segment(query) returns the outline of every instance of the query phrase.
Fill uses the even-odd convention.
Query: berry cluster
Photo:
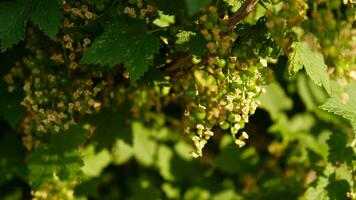
[[[192,63],[196,65],[195,70],[191,75],[192,86],[185,89],[189,92],[191,90],[195,91],[194,101],[189,104],[185,112],[185,115],[190,123],[185,129],[185,133],[193,135],[192,139],[197,150],[191,154],[196,157],[202,156],[202,150],[206,143],[214,134],[212,128],[219,125],[221,129],[229,131],[235,139],[235,143],[240,147],[245,146],[245,140],[248,139],[248,134],[243,131],[240,135],[239,132],[249,120],[249,116],[254,113],[260,102],[256,99],[263,91],[261,85],[265,82],[261,73],[262,69],[266,67],[268,61],[255,55],[256,47],[252,52],[239,53],[239,47],[234,48],[237,45],[249,45],[242,40],[238,40],[238,32],[231,32],[228,27],[229,17],[225,15],[221,17],[218,16],[216,7],[211,6],[205,11],[208,12],[200,17],[200,23],[202,27],[201,32],[207,41],[208,56],[203,60],[193,57]],[[252,41],[249,41],[251,47]]]
[[[60,47],[56,46],[50,46],[49,51],[45,51],[46,48],[40,39],[41,35],[35,34],[33,28],[29,28],[26,47],[31,53],[23,58],[22,65],[26,72],[23,88],[25,95],[22,105],[26,107],[30,115],[32,120],[25,120],[28,123],[34,122],[36,131],[41,132],[58,132],[69,129],[70,126],[76,123],[76,117],[81,115],[88,114],[99,111],[102,105],[103,93],[104,88],[110,84],[110,80],[103,79],[103,72],[99,70],[90,70],[85,66],[79,64],[80,58],[91,42],[90,38],[86,37],[71,36],[66,30],[88,23],[95,18],[95,14],[89,11],[89,7],[78,2],[68,1],[64,1],[64,8],[65,16],[63,24],[63,33],[60,33],[59,39]],[[11,83],[11,77],[8,76],[8,82]],[[32,125],[25,125],[27,130]]]

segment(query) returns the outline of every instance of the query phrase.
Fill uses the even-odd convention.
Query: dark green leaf
[[[121,139],[127,144],[133,145],[132,133],[132,129],[130,124],[128,124],[126,120],[129,114],[127,110],[123,109],[119,109],[117,112],[112,109],[102,109],[99,113],[89,116],[87,120],[91,124],[96,127],[93,137],[95,144],[96,142],[96,149],[99,150],[112,147],[115,143],[117,138]]]
[[[20,41],[24,39],[25,33],[25,28],[29,11],[28,7],[29,1],[25,0],[14,0],[12,1],[0,2],[0,31],[1,47],[1,51],[4,51],[16,44]]]
[[[329,146],[329,150],[328,161],[335,164],[344,163],[348,163],[351,167],[351,162],[355,160],[356,158],[355,152],[352,148],[347,146],[347,138],[345,134],[341,132],[336,132],[332,134],[330,138],[327,142]]]
[[[14,175],[16,175],[24,177],[27,173],[27,168],[24,162],[25,153],[25,149],[20,140],[16,135],[14,132],[2,130],[4,134],[0,134],[0,184],[1,184],[5,181],[10,178]]]
[[[137,21],[134,21],[125,23],[123,22],[118,22],[112,25],[100,36],[95,40],[93,44],[84,55],[80,62],[84,64],[90,64],[113,67],[123,62],[125,68],[129,73],[130,78],[132,82],[137,81],[148,69],[153,64],[154,54],[158,53],[160,46],[159,39],[155,36],[147,33],[145,24]]]
[[[24,111],[24,107],[20,104],[23,99],[23,95],[22,92],[18,91],[17,90],[12,93],[9,93],[5,90],[8,88],[1,86],[0,89],[0,119],[1,117],[4,119],[15,129],[20,121],[22,117],[22,115]],[[1,80],[0,83],[2,83]]]
[[[212,1],[210,0],[185,0],[186,6],[188,10],[188,14],[192,16],[198,13],[203,6],[207,5]]]
[[[63,13],[61,10],[61,5],[58,0],[34,0],[33,3],[31,13],[31,18],[34,23],[39,26],[40,29],[47,35],[52,39],[54,39],[55,38],[61,24],[61,21]]]

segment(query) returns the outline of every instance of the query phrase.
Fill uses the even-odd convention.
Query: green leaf
[[[346,193],[350,191],[350,186],[348,182],[341,177],[337,177],[337,174],[333,173],[329,175],[326,175],[327,177],[321,175],[314,183],[311,187],[308,188],[304,195],[305,199],[318,199],[333,200],[337,200],[342,199],[346,200],[348,199],[346,195]]]
[[[24,107],[20,104],[23,99],[23,95],[22,92],[16,91],[12,93],[7,92],[6,90],[7,88],[2,85],[0,87],[0,119],[1,117],[5,120],[11,125],[11,127],[15,129],[20,121],[22,117],[23,112],[25,111]],[[0,84],[2,83],[0,80]]]
[[[145,128],[142,124],[137,122],[138,123],[133,123],[133,152],[134,156],[138,162],[145,166],[149,166],[153,164],[157,148],[157,143],[151,138],[150,133],[150,129]]]
[[[230,145],[223,149],[215,158],[215,163],[216,167],[222,171],[230,174],[241,173],[245,172],[252,169],[258,162],[259,161],[259,157],[257,153],[256,149],[252,148],[252,147],[245,149],[241,150],[234,146],[233,145],[235,144],[230,144]]]
[[[189,15],[192,16],[198,13],[203,6],[207,5],[212,1],[210,0],[185,0],[186,5],[188,12]]]
[[[48,183],[49,184],[58,180],[58,179],[62,181],[67,180],[72,181],[79,180],[82,174],[82,169],[83,163],[78,149],[79,145],[83,143],[87,135],[87,131],[83,129],[81,125],[73,126],[69,131],[50,136],[51,143],[47,144],[41,144],[34,150],[30,154],[30,158],[28,162],[29,170],[29,181],[33,189],[40,188],[44,184]]]
[[[158,149],[157,156],[157,166],[162,177],[166,180],[170,180],[170,181],[174,179],[174,177],[171,172],[171,161],[173,157],[173,153],[171,149],[168,147],[164,145],[160,145]]]
[[[29,1],[23,0],[11,0],[13,1],[0,2],[0,29],[1,49],[2,53],[9,48],[16,44],[20,41],[24,39],[25,34],[25,30],[27,19],[29,13],[28,4]]]
[[[211,199],[211,196],[209,191],[205,189],[198,187],[194,187],[190,188],[185,192],[183,200],[195,200],[197,199],[202,200],[206,200]]]
[[[304,195],[305,199],[310,200],[315,200],[317,199],[324,200],[328,199],[327,194],[327,190],[326,192],[325,188],[328,184],[328,179],[325,177],[319,177],[317,181],[315,186],[313,187],[309,187],[306,191]]]
[[[117,139],[117,140],[114,146],[113,145],[112,153],[113,159],[113,163],[119,165],[125,164],[127,162],[132,158],[133,154],[133,148],[122,140],[123,139]]]
[[[153,64],[154,54],[158,53],[160,46],[159,40],[156,36],[147,33],[146,26],[144,23],[134,21],[125,23],[120,21],[111,25],[102,35],[97,38],[81,59],[81,64],[89,64],[112,67],[122,63],[128,72],[131,80],[133,82],[137,81],[149,68]]]
[[[96,128],[93,135],[94,142],[96,145],[96,150],[100,150],[104,148],[111,148],[114,144],[118,137],[121,139],[127,144],[133,145],[132,132],[131,125],[127,123],[125,119],[130,116],[126,108],[115,110],[113,109],[103,108],[99,113],[89,116],[86,120]]]
[[[329,180],[329,184],[326,188],[328,195],[331,200],[346,200],[350,199],[346,196],[347,192],[349,192],[350,188],[350,186],[346,180],[336,180],[338,181],[333,180]]]
[[[327,142],[329,146],[329,150],[328,161],[334,164],[346,163],[351,166],[352,161],[356,160],[356,155],[354,149],[348,146],[347,145],[347,138],[345,134],[341,132],[336,132],[332,134],[330,138]]]
[[[231,10],[232,12],[236,12],[241,6],[242,4],[240,0],[224,0],[224,2],[228,4],[231,8]]]
[[[141,199],[150,200],[156,200],[160,199],[161,193],[159,189],[157,188],[151,183],[147,181],[142,181],[138,182],[133,182],[131,185],[132,194],[131,195],[129,198],[126,199],[131,200],[143,200]]]
[[[345,118],[346,119],[350,120],[352,126],[354,130],[355,133],[356,131],[356,92],[355,87],[356,89],[356,83],[351,83],[345,87],[345,92],[342,94],[333,94],[320,108],[324,110],[341,116]],[[347,99],[343,99],[339,96],[344,95]]]
[[[63,13],[61,10],[61,6],[58,0],[34,0],[33,3],[31,13],[31,18],[34,23],[39,26],[40,29],[47,35],[52,39],[54,39],[55,38],[61,24],[61,21]]]
[[[294,46],[294,54],[290,61],[289,65],[289,69],[290,73],[295,73],[301,69],[304,65],[306,71],[308,75],[314,82],[316,84],[319,86],[323,86],[328,93],[329,95],[331,92],[331,90],[329,77],[326,71],[327,67],[324,61],[323,55],[320,52],[311,50],[308,43],[306,42],[297,42],[293,44]]]
[[[27,168],[24,161],[25,155],[25,149],[20,140],[16,135],[15,132],[2,130],[1,129],[0,138],[0,185],[7,180],[11,178],[15,175],[22,177],[25,177],[27,173]]]
[[[213,196],[212,200],[219,200],[223,199],[228,200],[241,200],[245,199],[241,196],[235,193],[234,189],[226,189],[228,190],[224,190],[218,193]]]
[[[162,13],[164,12],[160,11],[159,12],[159,18],[158,18],[153,21],[153,25],[154,24],[160,27],[166,27],[170,26],[170,25],[175,23],[175,16],[173,15],[167,15]]]
[[[259,99],[261,102],[261,108],[262,108],[268,111],[273,119],[275,119],[278,114],[284,111],[291,109],[293,105],[292,106],[292,101],[285,93],[282,87],[276,82],[265,87],[267,92],[259,97]]]
[[[308,110],[315,110],[320,105],[326,101],[327,96],[323,89],[315,85],[311,80],[307,78],[307,76],[303,73],[304,74],[299,74],[297,80],[298,93]]]
[[[83,165],[83,161],[81,160],[79,152],[75,150],[64,153],[59,154],[52,148],[48,146],[40,146],[30,154],[30,158],[28,166],[30,171],[29,178],[30,185],[34,188],[33,189],[39,188],[46,183],[50,184],[58,179],[63,180],[79,180],[82,173],[81,169]]]
[[[96,177],[100,175],[102,171],[111,161],[110,153],[109,153],[107,149],[103,149],[103,150],[97,153],[95,153],[95,149],[93,145],[90,145],[85,148],[83,159],[84,163],[82,170],[85,175],[89,177]]]
[[[177,34],[177,38],[176,42],[177,50],[183,51],[187,51],[195,55],[203,57],[206,53],[206,42],[207,42],[204,38],[200,33],[196,33],[188,31],[183,31]]]
[[[163,183],[161,187],[162,190],[169,199],[180,199],[180,189],[177,187],[172,186],[170,183],[166,182],[167,183]]]

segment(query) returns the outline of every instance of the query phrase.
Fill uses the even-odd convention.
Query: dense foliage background
[[[351,0],[130,0],[0,0],[0,199],[156,199],[217,200],[250,199],[356,199],[356,138],[356,49],[355,8]]]

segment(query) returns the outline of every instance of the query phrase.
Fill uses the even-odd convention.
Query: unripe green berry
[[[204,25],[204,26],[206,29],[210,29],[214,28],[214,24],[211,22],[206,22]]]
[[[218,74],[218,80],[222,81],[225,80],[225,76],[223,72],[219,71],[221,72],[218,72],[217,76]]]
[[[200,120],[201,120],[205,119],[206,115],[206,112],[202,111],[198,111],[197,113],[196,111],[196,118]]]
[[[193,64],[197,64],[201,62],[201,59],[197,58],[199,57],[193,56],[192,61]]]
[[[50,100],[48,99],[50,98],[45,97],[43,98],[42,99],[42,103],[46,105],[47,104],[48,104]]]
[[[234,69],[235,67],[235,63],[229,63],[228,66],[229,69]]]
[[[222,68],[226,66],[226,63],[225,59],[219,59],[217,63],[217,66],[221,68]]]
[[[222,130],[227,130],[230,126],[230,124],[229,123],[225,121],[225,123],[224,121],[221,125],[220,123],[220,126]]]

